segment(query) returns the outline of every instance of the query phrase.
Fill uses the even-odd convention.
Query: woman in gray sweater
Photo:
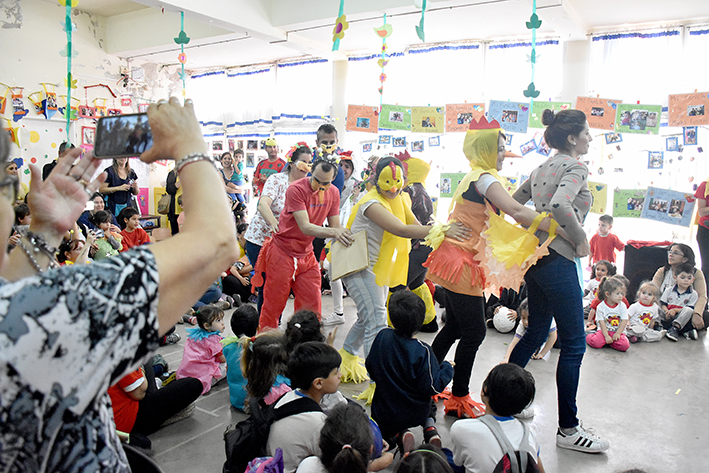
[[[568,110],[555,113],[546,109],[541,120],[547,128],[544,135],[547,144],[558,152],[532,172],[531,176],[514,194],[514,199],[523,204],[531,199],[539,212],[551,212],[555,220],[567,233],[569,239],[555,238],[549,246],[549,253],[528,270],[525,276],[529,302],[529,326],[524,336],[513,350],[509,361],[524,367],[533,353],[547,337],[552,317],[556,320],[561,348],[557,369],[557,384],[559,427],[557,433],[557,447],[592,453],[600,452],[609,448],[609,442],[601,439],[582,428],[577,417],[576,397],[581,364],[585,350],[585,340],[582,299],[582,286],[579,280],[575,258],[588,255],[590,249],[582,224],[592,204],[592,196],[588,188],[588,168],[578,159],[587,153],[592,139],[584,112],[576,110]],[[539,231],[538,235],[542,243],[547,237],[547,233]]]

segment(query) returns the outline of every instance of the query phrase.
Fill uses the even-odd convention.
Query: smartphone
[[[153,143],[152,134],[146,113],[101,117],[98,121],[94,146],[94,156],[103,159],[123,157],[135,157],[150,149]]]

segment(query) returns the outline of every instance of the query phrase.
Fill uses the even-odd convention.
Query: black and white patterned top
[[[94,264],[68,266],[14,283],[5,283],[0,288],[0,471],[19,472],[130,472],[127,461],[116,434],[107,388],[144,361],[158,347],[158,273],[155,259],[147,248],[138,248]]]

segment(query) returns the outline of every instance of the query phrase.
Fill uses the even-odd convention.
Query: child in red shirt
[[[142,245],[153,242],[147,232],[140,227],[138,211],[130,207],[125,207],[119,214],[117,219],[122,228],[121,235],[123,238],[122,242],[123,246],[121,252],[124,252],[133,247]]]
[[[599,219],[597,232],[592,238],[590,242],[590,259],[593,264],[603,259],[615,264],[616,258],[615,250],[623,251],[625,245],[618,237],[610,232],[613,225],[613,217],[609,215],[602,215]]]

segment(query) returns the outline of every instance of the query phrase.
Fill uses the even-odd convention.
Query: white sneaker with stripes
[[[576,428],[575,432],[571,434],[565,434],[561,429],[557,429],[556,444],[558,447],[588,453],[598,453],[607,450],[610,446],[609,441],[601,439],[588,430],[584,428],[580,423]]]

